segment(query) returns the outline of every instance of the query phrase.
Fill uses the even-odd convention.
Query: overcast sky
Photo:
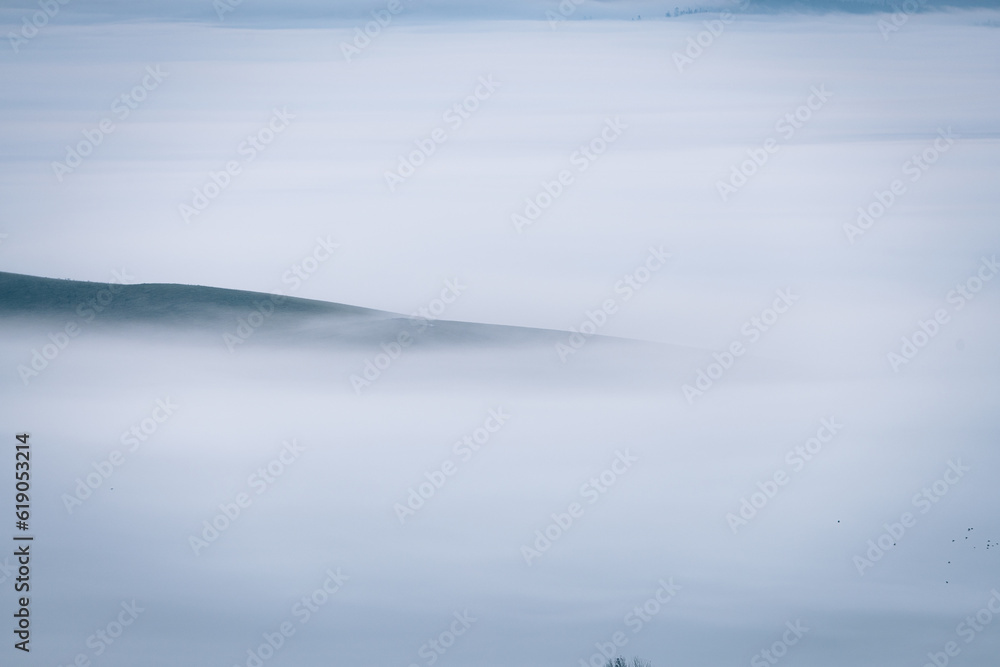
[[[357,18],[386,7],[387,0],[341,0],[333,3],[320,0],[290,0],[286,2],[254,0],[224,0],[233,11],[220,10],[211,0],[186,0],[132,3],[121,0],[92,0],[86,3],[68,2],[60,12],[67,20],[85,22],[97,20],[117,21],[135,19],[204,21],[219,13],[236,22],[312,21],[330,19]],[[716,11],[740,6],[747,11],[843,11],[864,13],[894,9],[902,4],[885,0],[754,0],[750,2],[727,0],[588,0],[575,3],[581,15],[621,19],[644,15],[648,20],[679,9]],[[508,18],[535,19],[549,11],[558,11],[560,2],[540,0],[508,0],[501,2],[482,0],[400,0],[401,5],[413,10],[414,18],[432,17],[436,20],[480,18]],[[924,0],[916,5],[922,10],[949,8],[996,7],[996,0]],[[15,13],[38,9],[37,3],[29,0],[12,0],[5,4],[5,10]]]
[[[675,251],[672,280],[656,280],[645,293],[671,303],[670,325],[699,322],[716,331],[726,310],[702,308],[705,299],[740,303],[758,289],[745,278],[751,272],[767,285],[807,281],[811,290],[860,278],[894,283],[914,275],[931,296],[951,282],[985,244],[976,236],[927,233],[956,223],[928,216],[924,202],[952,201],[963,209],[963,225],[991,235],[990,147],[996,135],[994,89],[982,82],[997,71],[991,13],[916,14],[884,39],[876,16],[740,17],[690,65],[676,59],[705,28],[702,15],[654,22],[466,24],[390,25],[348,63],[340,45],[351,41],[353,29],[230,30],[228,22],[61,25],[57,18],[0,64],[7,91],[2,102],[3,267],[22,273],[100,281],[124,266],[138,281],[179,282],[268,291],[289,287],[281,278],[323,236],[341,244],[335,259],[298,287],[296,295],[408,313],[428,300],[446,277],[460,277],[472,286],[451,314],[458,319],[568,328],[566,312],[577,313],[642,259],[651,242]],[[842,227],[901,171],[903,163],[950,125],[963,139],[891,212],[919,232],[893,240],[880,225],[852,244]],[[269,123],[275,109],[286,109],[295,119],[197,216],[180,213],[228,161],[248,161],[238,148]],[[781,141],[781,149],[741,191],[723,202],[717,184],[769,136]],[[536,223],[518,233],[510,217],[567,167],[577,180]],[[385,175],[439,126],[448,139],[414,175],[390,192]],[[571,163],[572,155],[618,116],[629,128],[586,173]],[[663,340],[665,312],[649,305],[614,322],[615,333]],[[787,140],[775,124],[809,100],[812,86],[833,91],[828,101]],[[500,85],[457,129],[443,118],[491,75]],[[87,133],[102,140],[72,173],[56,167]],[[120,101],[144,81],[154,86],[132,110]],[[871,290],[850,294],[851,304],[865,304]],[[705,333],[672,331],[692,343]],[[925,242],[934,246],[937,259],[928,267]],[[147,68],[160,68],[162,82],[148,76]],[[101,120],[112,122],[113,133],[99,131]],[[887,258],[882,243],[896,247]]]

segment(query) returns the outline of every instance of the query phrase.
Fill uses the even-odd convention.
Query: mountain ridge
[[[414,317],[386,311],[332,302],[226,288],[174,283],[103,283],[0,272],[0,316],[27,319],[52,319],[65,316],[91,322],[164,325],[200,329],[213,328],[222,333],[239,336],[239,327],[250,327],[255,335],[258,328],[272,334],[294,334],[300,342],[336,340],[358,344],[376,344],[397,339],[404,333],[426,342],[453,344],[479,344],[566,343],[571,332],[552,329]],[[586,338],[650,343],[645,341],[595,334]],[[250,317],[261,323],[254,327]]]

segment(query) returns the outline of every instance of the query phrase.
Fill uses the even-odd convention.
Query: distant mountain
[[[226,335],[249,338],[248,332],[264,340],[280,335],[283,341],[305,342],[335,340],[345,343],[369,345],[400,340],[451,345],[474,344],[552,344],[567,339],[567,332],[521,327],[416,318],[378,310],[321,301],[222,288],[176,284],[108,284],[38,277],[0,271],[0,319],[45,319],[52,327],[73,321],[82,327],[103,327],[126,324],[189,329],[213,334],[221,338]]]
[[[587,391],[599,377],[602,387],[617,386],[630,392],[640,385],[678,392],[683,382],[694,382],[698,368],[712,361],[709,350],[679,345],[547,329],[427,319],[348,305],[255,292],[180,284],[106,284],[0,272],[0,336],[24,336],[22,362],[40,347],[66,334],[110,341],[126,353],[148,344],[151,350],[166,350],[176,345],[243,351],[306,352],[307,364],[301,364],[302,356],[292,358],[303,378],[325,378],[337,364],[350,362],[345,377],[375,378],[397,358],[405,357],[413,380],[462,383],[485,374],[501,383],[528,381],[534,389],[542,386]],[[771,360],[766,363],[747,358],[739,366],[760,380],[795,372],[789,365]],[[409,355],[404,349],[422,349],[427,355]]]
[[[178,321],[238,313],[253,309],[261,300],[274,303],[270,294],[229,289],[179,284],[145,284],[123,285],[38,277],[0,271],[0,314],[26,314],[75,313],[80,306],[101,310],[100,314],[118,318],[152,320],[162,319]],[[370,317],[389,314],[375,310],[300,298],[282,297],[280,307],[280,315],[334,315],[358,317]]]

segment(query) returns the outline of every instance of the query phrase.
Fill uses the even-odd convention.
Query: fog
[[[416,2],[362,46],[353,41],[377,5],[303,25],[295,6],[271,20],[248,1],[218,20],[211,4],[180,6],[166,21],[72,4],[0,61],[0,270],[0,411],[9,433],[32,434],[32,653],[2,647],[20,665],[69,665],[80,655],[100,665],[581,665],[637,654],[657,667],[738,664],[921,666],[955,642],[954,664],[992,666],[998,653],[997,447],[998,203],[997,10],[878,12],[709,11],[633,22],[618,3],[584,3],[564,21],[521,15],[479,16]],[[11,556],[0,558],[0,601],[14,613]],[[134,619],[112,643],[95,638],[132,609]],[[13,505],[13,475],[2,474],[0,496]],[[17,31],[22,9],[4,18]]]

